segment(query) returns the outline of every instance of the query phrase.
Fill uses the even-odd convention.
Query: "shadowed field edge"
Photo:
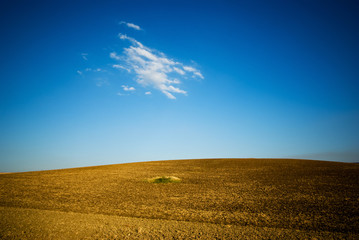
[[[95,238],[118,239],[159,239],[163,238],[184,239],[193,238],[206,239],[210,238],[233,239],[269,239],[299,238],[302,239],[308,238],[335,239],[359,239],[359,234],[348,234],[327,232],[304,231],[289,229],[260,227],[229,225],[221,225],[217,224],[168,220],[136,218],[109,215],[95,214],[88,214],[47,210],[0,207],[0,239],[7,239],[84,239]]]

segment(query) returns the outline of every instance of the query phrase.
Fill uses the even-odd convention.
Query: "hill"
[[[224,239],[249,238],[359,238],[359,164],[287,159],[199,159],[132,163],[58,170],[5,174],[0,174],[0,237],[4,239],[28,238],[33,239],[46,238],[59,239],[71,237],[77,239],[89,238],[126,239],[151,239],[219,238]],[[176,176],[182,181],[171,183],[154,183],[147,180],[159,176]]]

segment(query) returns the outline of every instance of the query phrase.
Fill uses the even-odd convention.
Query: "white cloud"
[[[98,68],[95,69],[91,68],[87,68],[83,71],[88,72],[107,72],[107,70],[106,69]],[[80,74],[79,72],[81,72],[82,75],[82,72],[80,71],[76,71]]]
[[[201,78],[202,79],[204,79],[204,77],[199,71],[195,71],[197,72],[194,72],[194,76],[195,75]]]
[[[128,40],[135,45],[140,46],[138,47],[144,48],[144,46],[139,42],[133,38],[129,37],[125,34],[119,33],[118,36],[121,40]]]
[[[81,53],[82,58],[87,61],[88,60],[87,55],[89,54],[85,53]]]
[[[187,80],[191,78],[204,79],[204,78],[200,71],[191,65],[197,65],[193,62],[185,65],[168,57],[163,53],[155,49],[150,48],[133,38],[119,32],[118,37],[122,40],[128,42],[128,47],[123,48],[122,52],[116,51],[109,52],[109,58],[112,58],[112,63],[99,67],[86,68],[77,71],[78,75],[88,76],[94,79],[97,86],[110,85],[108,79],[115,79],[117,74],[123,74],[125,71],[119,71],[115,72],[115,70],[126,70],[128,73],[133,74],[138,85],[146,88],[145,96],[153,93],[153,89],[161,92],[169,98],[174,100],[178,94],[187,95],[187,91],[182,88],[182,84]],[[122,90],[117,94],[122,95],[128,95],[137,90],[132,86],[122,85]],[[121,24],[126,24],[126,26],[139,30],[142,28],[134,24],[125,22],[121,22]],[[82,59],[87,60],[87,53],[81,53]]]
[[[175,79],[171,82],[174,84],[180,84],[182,82],[180,80],[176,79]]]
[[[183,70],[176,67],[174,67],[173,70],[182,75],[185,75],[185,72]]]
[[[127,26],[134,29],[138,30],[142,30],[141,29],[139,26],[132,23],[127,23]]]
[[[96,83],[96,86],[101,87],[104,85],[109,85],[109,81],[108,83],[107,79],[101,78],[97,78],[95,79]]]
[[[116,52],[111,52],[110,54],[110,58],[117,60],[120,60],[121,59],[120,56],[118,56]]]
[[[131,71],[131,70],[121,65],[117,64],[113,64],[112,67],[118,69],[123,69],[129,72]]]
[[[130,23],[123,21],[121,21],[120,24],[125,24],[127,27],[132,28],[136,30],[143,30],[139,27],[141,26],[135,25],[137,24]]]
[[[181,62],[176,62],[171,59],[167,58],[165,54],[154,49],[151,49],[145,46],[133,38],[132,38],[120,33],[119,38],[123,40],[127,40],[132,44],[128,48],[124,48],[123,55],[119,56],[116,52],[109,53],[111,58],[116,60],[121,61],[122,65],[118,64],[114,64],[113,67],[118,66],[118,68],[125,68],[131,70],[135,73],[137,82],[142,86],[151,87],[160,91],[171,99],[175,99],[174,94],[187,94],[187,92],[178,87],[174,87],[173,84],[179,84],[182,82],[174,76],[174,74],[180,77],[184,77],[188,73],[192,74],[192,77],[196,77],[203,78],[203,76],[196,68],[189,66],[184,66]]]
[[[190,72],[194,72],[197,70],[194,68],[189,66],[185,66],[182,68],[186,71]]]
[[[130,87],[125,85],[122,85],[123,90],[126,91],[135,91],[135,88],[134,87]]]
[[[197,76],[198,77],[202,79],[204,79],[203,75],[199,72],[201,71],[199,71],[193,67],[189,66],[183,66],[183,69],[188,72],[192,72],[193,73],[193,77]]]

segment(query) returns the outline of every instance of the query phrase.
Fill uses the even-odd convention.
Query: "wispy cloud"
[[[122,59],[119,57],[121,56],[118,56],[116,52],[111,52],[110,54],[110,58],[118,60]]]
[[[185,66],[182,68],[186,71],[191,72],[196,76],[201,77],[199,78],[204,79],[203,75],[196,69],[193,67],[189,66]]]
[[[101,87],[105,85],[109,85],[109,83],[107,79],[103,78],[99,78],[101,77],[95,79],[96,83],[97,88],[98,87]]]
[[[121,65],[117,64],[113,64],[112,67],[118,69],[122,69],[127,71],[130,72],[131,70]]]
[[[178,79],[184,78],[189,75],[195,78],[204,78],[200,71],[191,66],[187,66],[181,63],[169,58],[163,53],[157,50],[146,47],[141,43],[135,39],[120,33],[118,37],[122,40],[128,40],[131,44],[128,48],[124,48],[121,56],[115,52],[110,52],[110,58],[118,61],[122,64],[114,64],[113,68],[121,68],[128,69],[129,72],[133,72],[135,75],[137,83],[144,87],[151,87],[160,91],[171,99],[176,99],[175,94],[187,94],[187,92],[175,85],[178,85],[182,82]]]
[[[130,28],[134,29],[139,31],[143,29],[139,28],[141,27],[135,24],[131,23],[130,23],[123,21],[121,21],[120,24],[123,24]]]
[[[87,57],[88,53],[81,53],[82,58],[87,61],[89,59]]]
[[[100,66],[93,65],[84,69],[77,70],[77,73],[83,77],[88,77],[93,79],[98,87],[106,85],[117,88],[118,95],[122,96],[129,95],[142,89],[142,94],[149,95],[159,91],[170,99],[175,99],[179,95],[188,95],[183,86],[189,79],[204,79],[202,73],[196,68],[197,64],[192,61],[188,64],[184,64],[174,59],[169,57],[164,53],[158,50],[146,46],[134,38],[120,32],[117,37],[127,45],[119,50],[114,49],[106,54],[112,61]],[[125,21],[119,23],[137,30],[142,30],[139,26]],[[129,86],[131,81],[128,77],[132,75],[134,81],[138,84],[134,86]],[[81,53],[81,57],[85,60],[87,60],[88,53]],[[116,79],[118,84],[109,84]]]
[[[181,75],[185,75],[185,72],[183,70],[176,67],[172,67],[174,68],[172,69]]]
[[[87,68],[83,71],[88,72],[106,72],[107,70],[99,68]],[[81,72],[82,75],[82,72],[80,71],[77,71],[78,73]]]
[[[134,91],[137,90],[133,87],[130,87],[126,85],[122,85],[121,87],[122,87],[124,91]]]

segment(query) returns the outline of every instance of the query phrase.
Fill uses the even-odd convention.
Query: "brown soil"
[[[45,238],[60,239],[71,237],[76,239],[91,238],[145,239],[172,238],[176,239],[197,238],[207,239],[268,238],[274,239],[291,238],[359,238],[359,164],[317,161],[282,159],[205,159],[199,160],[165,161],[136,163],[47,171],[7,174],[0,175],[0,237],[7,239],[41,239]],[[180,178],[180,183],[150,183],[146,180],[158,176],[174,176]]]

